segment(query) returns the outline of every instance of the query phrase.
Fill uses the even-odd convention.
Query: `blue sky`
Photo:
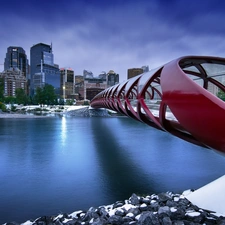
[[[30,47],[35,44],[40,43],[53,44],[53,50],[55,62],[60,68],[65,67],[72,67],[76,75],[81,75],[84,69],[91,70],[96,76],[103,71],[107,72],[111,69],[120,74],[120,81],[126,80],[127,74],[127,69],[147,65],[153,69],[178,57],[186,55],[205,55],[225,57],[225,1],[221,0],[100,0],[1,0],[0,27],[0,64],[4,62],[7,47],[12,46],[22,46],[30,59]],[[4,68],[0,65],[0,70]]]

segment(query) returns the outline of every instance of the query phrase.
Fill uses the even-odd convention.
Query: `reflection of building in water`
[[[74,90],[75,86],[75,82],[74,71],[70,68],[61,68],[60,71],[60,96],[64,99],[75,99],[75,92]]]
[[[24,91],[26,95],[27,93],[27,82],[26,78],[22,72],[17,68],[10,68],[0,73],[0,78],[2,78],[4,83],[4,96],[16,96],[16,89],[18,88],[22,88]]]
[[[43,85],[48,84],[54,86],[56,93],[59,94],[60,84],[60,77],[59,66],[56,64],[54,64],[54,56],[52,52],[52,45],[43,44],[42,42],[31,47],[30,52],[30,58],[31,86],[31,94],[33,95],[37,87],[43,87]]]

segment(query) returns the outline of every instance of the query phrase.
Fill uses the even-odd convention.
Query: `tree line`
[[[13,96],[4,96],[4,79],[0,77],[0,107],[4,112],[6,108],[4,104],[9,104],[13,105],[14,104],[31,105],[35,105],[39,104],[46,105],[58,105],[58,104],[62,105],[64,104],[64,100],[62,99],[58,99],[58,96],[56,95],[54,87],[51,85],[47,84],[42,88],[38,87],[35,92],[34,96],[30,96],[26,95],[25,90],[21,88],[17,88],[15,92],[15,97]],[[69,102],[68,102],[68,104],[73,104]]]

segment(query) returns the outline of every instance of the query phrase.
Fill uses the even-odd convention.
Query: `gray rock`
[[[103,225],[107,224],[107,220],[103,218],[99,217],[99,218],[94,219],[92,223],[90,224],[95,225]]]
[[[86,213],[82,219],[82,221],[90,221],[93,217],[95,219],[99,217],[99,214],[98,214],[96,209],[93,207],[89,208],[89,209]]]
[[[147,211],[149,207],[148,206],[146,203],[142,203],[144,204],[141,204],[139,208],[140,208],[140,211]]]
[[[44,216],[42,217],[41,217],[35,220],[35,223],[39,225],[52,224],[54,223],[53,218],[54,217]]]
[[[49,224],[44,221],[39,221],[35,224],[40,225],[46,225]]]
[[[135,194],[132,194],[128,201],[119,201],[113,204],[113,208],[111,205],[104,207],[102,206],[97,208],[91,207],[87,212],[83,211],[79,211],[79,213],[71,214],[62,214],[50,217],[44,216],[37,219],[33,222],[33,225],[110,225],[121,225],[119,224],[128,225],[157,225],[161,224],[166,225],[197,225],[199,224],[212,225],[216,224],[225,225],[225,217],[219,217],[213,214],[213,212],[201,209],[196,206],[191,204],[188,200],[181,198],[178,194],[166,193],[161,193],[158,195],[153,195],[146,197],[141,197]],[[128,209],[122,208],[127,202],[132,204],[134,207]],[[6,223],[6,225],[20,225],[13,221],[12,223]],[[115,212],[115,215],[110,216],[112,207]]]
[[[121,216],[125,216],[126,214],[126,212],[122,209],[120,209],[116,211],[115,214],[116,215]]]
[[[124,203],[123,201],[117,201],[117,202],[113,204],[113,209],[116,208],[121,207],[125,204]]]
[[[145,198],[141,197],[140,199],[140,203],[144,203],[148,205],[149,205],[151,200],[149,198]]]
[[[133,221],[133,218],[126,216],[124,217],[123,218],[123,223],[129,222],[128,223]]]
[[[100,207],[99,209],[98,207],[98,213],[101,217],[106,218],[108,215],[108,213],[104,207]]]
[[[162,221],[162,225],[172,225],[172,222],[170,218],[168,217],[164,217]]]
[[[65,223],[62,224],[65,225],[65,224],[68,225],[77,225],[78,224],[76,219],[71,219],[73,220],[70,220]]]
[[[179,199],[178,203],[180,207],[181,205],[182,207],[182,205],[186,207],[190,205],[191,204],[190,201],[184,198],[185,199]]]
[[[165,202],[171,199],[171,196],[167,193],[161,193],[158,195],[159,201],[160,202]]]
[[[140,204],[140,199],[137,195],[133,193],[131,197],[129,199],[131,203],[131,204],[136,205]]]
[[[158,211],[159,207],[160,207],[158,202],[153,202],[155,203],[151,203],[150,207],[149,205],[150,210],[155,211],[155,212]]]
[[[63,225],[63,223],[59,220],[57,220],[53,223],[56,225]]]
[[[159,219],[158,219],[157,215],[153,214],[153,212],[142,212],[137,224],[140,225],[160,225]]]
[[[169,200],[166,202],[166,206],[171,207],[177,207],[178,205],[178,203],[173,201],[174,200]]]
[[[185,225],[184,221],[181,221],[177,220],[179,221],[175,221],[174,220],[173,225]]]
[[[225,225],[225,218],[223,217],[219,217],[216,222],[216,224],[221,225]]]
[[[110,116],[107,110],[99,109],[89,109],[88,105],[87,107],[82,108],[74,110],[69,111],[65,114],[69,116],[80,117],[108,117]]]
[[[117,225],[121,225],[123,221],[123,217],[116,215],[114,215],[110,217],[109,218],[107,222],[111,224]]]
[[[171,212],[171,216],[170,217],[175,220],[181,220],[185,218],[185,212],[186,214],[185,210],[178,208],[177,209],[175,212]]]
[[[138,209],[140,208],[131,208],[127,211],[127,215],[128,213],[132,213],[134,216],[135,217],[141,213],[142,212]]]
[[[171,212],[169,207],[167,206],[162,206],[164,207],[160,207],[158,210],[158,214],[162,214],[163,213],[168,215],[169,217],[171,213]]]

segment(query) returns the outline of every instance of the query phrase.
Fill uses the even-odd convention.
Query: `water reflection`
[[[121,139],[125,138],[129,139],[129,136],[123,137],[123,135],[118,137],[115,132],[115,127],[120,130],[121,126],[117,119],[113,119],[114,126],[112,127],[112,122],[108,123],[108,119],[96,119],[98,118],[92,120],[92,129],[95,136],[94,141],[96,152],[98,156],[103,178],[105,191],[108,196],[110,195],[112,199],[116,200],[124,199],[128,197],[133,193],[149,193],[153,190],[157,188],[156,184],[151,178],[151,171],[148,171],[148,177],[146,174],[141,168],[136,165],[135,160],[132,156],[132,144],[128,146],[121,144]],[[137,142],[139,140],[135,140],[132,133],[132,139],[129,140],[130,142],[135,141]],[[142,150],[139,148],[140,152]]]
[[[92,206],[97,206],[105,204],[110,204],[118,200],[126,199],[134,192],[142,194],[157,193],[163,191],[182,191],[187,188],[194,188],[217,178],[225,172],[225,158],[212,152],[197,147],[128,118],[67,118],[22,119],[0,119],[0,197],[1,201],[0,210],[0,224],[14,220],[22,223],[28,219],[35,219],[40,216],[47,215],[54,215],[60,212],[71,212],[82,209],[87,209]]]
[[[66,122],[67,122],[65,117],[63,115],[61,122],[61,140],[62,146],[64,146],[66,142],[67,134],[67,126]]]
[[[189,188],[196,189],[216,179],[224,174],[224,170],[220,168],[225,168],[225,158],[222,156],[211,150],[200,147],[184,141],[167,133],[158,130],[137,122],[137,121],[122,119],[118,121],[121,123],[121,131],[123,135],[129,137],[129,135],[133,137],[136,133],[136,138],[128,141],[122,136],[121,141],[128,145],[132,144],[133,148],[130,152],[135,163],[139,167],[146,173],[146,177],[150,175],[152,179],[158,187],[153,192],[170,190],[176,192],[181,192]],[[219,165],[216,170],[215,165]],[[125,130],[122,130],[123,126]]]
[[[167,191],[181,192],[190,188],[196,189],[214,180],[223,175],[224,170],[215,170],[215,165],[225,168],[225,159],[214,152],[189,143],[172,136],[167,133],[159,131],[146,125],[128,118],[113,119],[113,124],[103,120],[97,122],[93,120],[92,125],[94,130],[96,126],[101,133],[101,137],[97,134],[95,134],[96,141],[95,144],[106,184],[112,189],[111,193],[117,194],[124,197],[129,196],[131,192],[152,193]]]

